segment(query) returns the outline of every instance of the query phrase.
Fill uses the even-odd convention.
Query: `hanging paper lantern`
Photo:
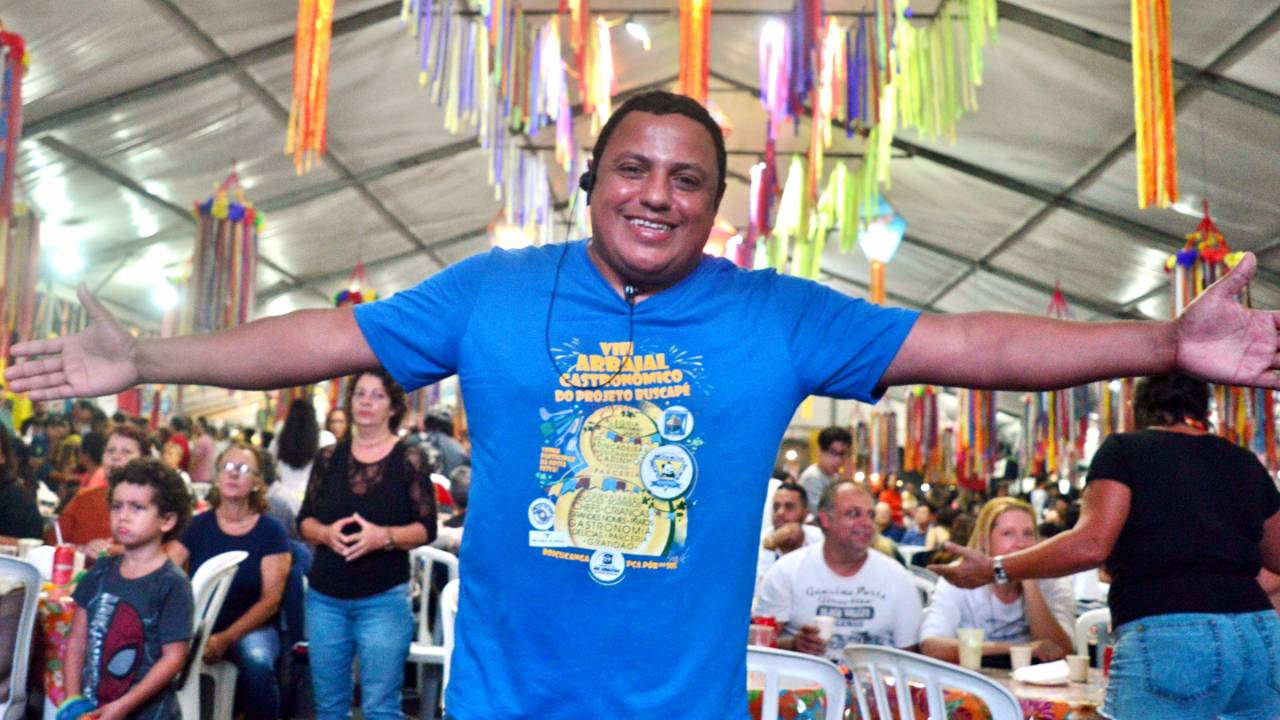
[[[295,171],[299,174],[309,171],[326,151],[326,117],[330,45],[334,0],[299,0],[295,44],[292,98],[284,152],[294,156]]]
[[[1178,200],[1176,156],[1176,125],[1172,73],[1170,0],[1131,0],[1132,34],[1132,51],[1138,206],[1143,209],[1153,204],[1163,209]]]
[[[263,219],[246,199],[234,170],[209,199],[195,205],[193,210],[197,223],[197,232],[186,296],[179,329],[184,334],[212,331],[236,326],[248,322],[252,316],[255,304],[258,241]]]

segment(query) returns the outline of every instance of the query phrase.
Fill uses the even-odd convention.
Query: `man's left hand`
[[[943,577],[954,586],[962,588],[975,588],[993,582],[994,570],[992,560],[983,553],[948,541],[944,546],[945,550],[959,556],[960,562],[946,565],[929,565],[928,569]]]
[[[1246,308],[1234,299],[1255,273],[1257,261],[1253,253],[1246,253],[1234,269],[1207,289],[1189,305],[1176,322],[1175,370],[1220,384],[1280,388],[1280,376],[1274,371],[1280,364],[1277,327],[1280,322],[1280,313]]]

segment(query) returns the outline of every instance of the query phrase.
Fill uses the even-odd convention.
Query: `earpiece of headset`
[[[579,188],[584,191],[586,204],[590,205],[590,198],[595,182],[596,176],[594,170],[588,170],[581,175],[579,179]]]

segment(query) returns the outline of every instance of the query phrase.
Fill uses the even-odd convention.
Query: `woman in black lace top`
[[[351,439],[321,449],[316,458],[298,519],[302,537],[316,546],[306,602],[306,619],[317,718],[348,718],[352,700],[352,659],[360,659],[362,709],[366,718],[400,718],[403,671],[413,633],[408,550],[433,540],[436,529],[436,509],[429,469],[419,453],[400,442],[395,432],[407,409],[404,390],[382,369],[359,374],[348,384],[346,406],[352,429]]]

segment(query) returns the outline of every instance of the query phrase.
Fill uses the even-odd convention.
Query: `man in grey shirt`
[[[818,434],[819,453],[816,462],[807,467],[800,475],[799,482],[805,489],[809,502],[809,511],[816,516],[818,510],[817,503],[826,487],[836,480],[838,472],[849,456],[852,440],[849,430],[835,425],[824,429]]]

